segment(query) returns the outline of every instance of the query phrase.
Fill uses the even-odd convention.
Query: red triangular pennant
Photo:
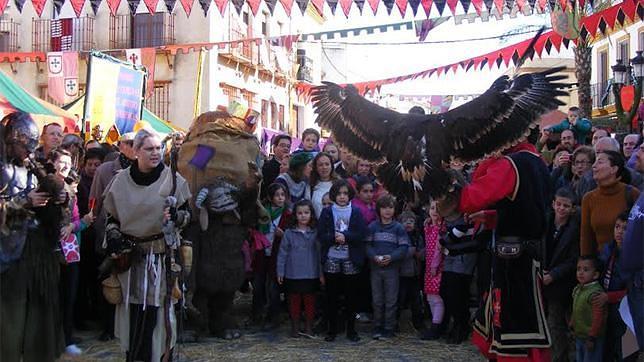
[[[349,14],[352,2],[352,0],[339,0],[340,5],[343,11],[343,12],[347,18]]]
[[[228,2],[228,0],[214,0],[215,4],[217,7],[221,15],[224,15]],[[208,0],[206,1],[210,1],[212,0]]]
[[[406,12],[408,1],[409,0],[395,0],[396,5],[398,8],[402,17],[404,18]]]
[[[431,11],[432,3],[433,5],[433,0],[421,0],[421,4],[422,6],[425,11],[427,17],[429,17]]]
[[[374,15],[378,12],[377,11],[380,0],[367,0],[372,10]]]
[[[108,7],[112,16],[116,16],[121,0],[107,0]]]
[[[192,7],[193,7],[194,1],[195,0],[180,0],[180,2],[185,12],[188,17],[190,16]]]
[[[602,17],[608,26],[611,30],[614,26],[617,19],[617,16],[621,7],[617,6],[613,6],[613,7],[607,9],[603,12],[601,12],[605,14]]]
[[[505,0],[494,0],[494,3],[499,15],[502,16],[503,14],[503,8]]]
[[[542,12],[544,12],[545,11],[548,0],[538,0],[538,9]]]
[[[143,0],[146,6],[150,13],[150,14],[154,14],[156,11],[157,5],[159,0]]]
[[[81,16],[83,5],[84,7],[85,0],[70,0],[70,2],[72,6],[77,17],[79,17]]]
[[[457,2],[458,4],[459,0],[448,0],[446,1],[449,8],[453,15],[455,14],[456,10]]]
[[[478,15],[480,15],[483,7],[483,0],[472,0],[472,5],[474,5],[474,7]]]
[[[526,0],[516,0],[516,3],[518,8],[520,12],[523,12],[526,5]]]
[[[4,14],[4,12],[8,3],[8,0],[0,0],[0,15]]]
[[[567,7],[568,0],[559,0],[559,3],[561,7],[561,9],[565,11]]]
[[[46,2],[46,0],[32,0],[32,3],[35,10],[39,18],[41,16],[44,9],[44,6]]]
[[[286,14],[286,15],[290,17],[291,12],[294,0],[279,0],[283,7]]]
[[[260,4],[260,0],[247,0],[247,2],[252,12],[253,16],[255,16],[257,15]]]
[[[323,15],[323,11],[324,5],[325,0],[310,0],[310,1],[313,5],[317,11],[320,15]]]

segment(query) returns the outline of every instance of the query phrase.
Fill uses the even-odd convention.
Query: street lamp
[[[642,56],[642,51],[636,51],[637,55],[630,60],[630,64],[623,64],[622,60],[618,59],[616,64],[612,67],[614,82],[613,90],[615,97],[615,102],[616,114],[621,125],[628,126],[629,131],[633,132],[631,119],[632,120],[637,112],[642,94],[642,83],[644,75],[644,56]],[[633,104],[629,112],[625,114],[621,100],[621,90],[624,85],[631,83],[631,75],[634,79],[634,95]],[[629,62],[628,58],[626,61]]]

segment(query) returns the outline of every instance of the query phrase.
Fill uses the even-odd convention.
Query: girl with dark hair
[[[312,167],[308,183],[305,192],[305,199],[310,200],[314,208],[316,218],[319,217],[323,208],[322,203],[322,197],[329,192],[334,180],[339,178],[335,173],[333,169],[333,159],[329,154],[322,152],[316,155],[312,162]]]
[[[329,342],[335,340],[338,329],[339,296],[344,293],[346,304],[345,309],[346,313],[345,317],[347,338],[351,341],[358,341],[359,337],[355,329],[355,312],[358,299],[356,286],[359,281],[359,274],[366,258],[364,242],[366,227],[364,220],[359,210],[350,204],[354,194],[353,189],[346,180],[335,180],[330,190],[330,197],[334,204],[322,210],[318,226],[318,235],[321,246],[321,260],[326,282],[327,298],[326,318],[329,322],[328,336],[324,339]]]
[[[280,298],[280,292],[276,276],[276,262],[281,240],[287,227],[291,222],[291,213],[286,206],[287,188],[279,183],[273,183],[267,189],[268,203],[264,206],[270,217],[270,223],[260,225],[259,229],[264,239],[264,243],[259,243],[255,240],[253,260],[253,285],[252,322],[262,322],[263,327],[277,328]],[[264,310],[268,303],[268,309]]]
[[[290,317],[292,325],[291,336],[297,338],[300,334],[300,323],[301,305],[304,304],[305,318],[305,331],[302,335],[312,338],[313,330],[313,323],[315,316],[315,294],[319,288],[320,283],[324,284],[324,277],[321,272],[320,259],[320,248],[315,227],[316,220],[314,215],[313,204],[308,200],[301,200],[294,206],[295,222],[285,233],[279,249],[277,261],[277,276],[279,284],[284,285],[288,296]]]
[[[625,168],[624,159],[620,153],[613,151],[604,151],[597,154],[596,160],[592,167],[593,177],[598,187],[584,196],[582,200],[580,255],[595,255],[612,239],[614,223],[618,215],[631,207],[639,195],[639,191],[634,187],[628,185],[630,178],[629,170]]]
[[[314,158],[311,152],[301,152],[291,155],[289,163],[289,168],[287,173],[280,174],[275,180],[275,182],[283,184],[287,189],[287,204],[290,208],[298,201],[304,199],[307,184],[307,180],[310,174],[310,161]]]

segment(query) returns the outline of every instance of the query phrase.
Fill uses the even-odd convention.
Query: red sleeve
[[[624,290],[611,291],[606,293],[608,297],[608,303],[611,304],[616,304],[620,302],[625,295],[626,295],[627,291],[626,289],[622,289]]]
[[[511,161],[506,158],[500,158],[492,162],[490,162],[485,169],[476,171],[471,183],[464,187],[462,191],[459,206],[460,211],[464,213],[473,213],[482,210],[491,206],[504,198],[512,195],[514,191],[518,176],[515,168]]]
[[[599,307],[595,307],[597,306],[591,304],[592,306],[592,316],[591,327],[589,331],[589,336],[598,337],[599,335],[605,320],[605,306]]]

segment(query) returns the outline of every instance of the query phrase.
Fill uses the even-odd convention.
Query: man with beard
[[[94,223],[95,229],[95,250],[99,256],[104,254],[103,242],[104,238],[106,221],[106,215],[102,208],[103,196],[105,190],[117,173],[130,166],[135,158],[133,147],[134,133],[126,133],[119,139],[119,148],[120,152],[117,159],[101,164],[96,170],[89,194],[89,200],[93,200],[94,211],[93,214],[97,217]],[[114,338],[114,334],[113,330],[114,324],[114,306],[107,303],[100,295],[102,308],[100,312],[104,330],[99,339],[103,341],[109,340]]]
[[[60,313],[58,285],[60,273],[59,255],[55,250],[58,246],[58,241],[45,237],[47,231],[38,216],[33,212],[50,203],[57,205],[67,196],[59,195],[53,196],[46,192],[38,192],[36,175],[24,166],[27,159],[35,149],[38,143],[38,128],[29,114],[21,112],[14,112],[3,118],[0,127],[0,134],[3,141],[0,180],[0,313],[2,319],[0,326],[0,361],[54,361],[62,352],[64,345],[63,341],[62,320]]]
[[[95,318],[98,314],[97,307],[101,292],[97,281],[97,268],[101,262],[98,258],[96,250],[96,235],[94,225],[94,223],[81,233],[81,238],[82,242],[80,246],[81,257],[80,266],[79,295],[76,305],[78,312],[75,314],[77,318],[75,322],[78,327],[84,328],[84,321]],[[84,163],[80,172],[80,180],[77,193],[77,202],[80,215],[86,215],[91,211],[93,212],[89,197],[94,177],[98,168],[103,162],[105,155],[105,151],[101,148],[88,149],[85,156]]]

